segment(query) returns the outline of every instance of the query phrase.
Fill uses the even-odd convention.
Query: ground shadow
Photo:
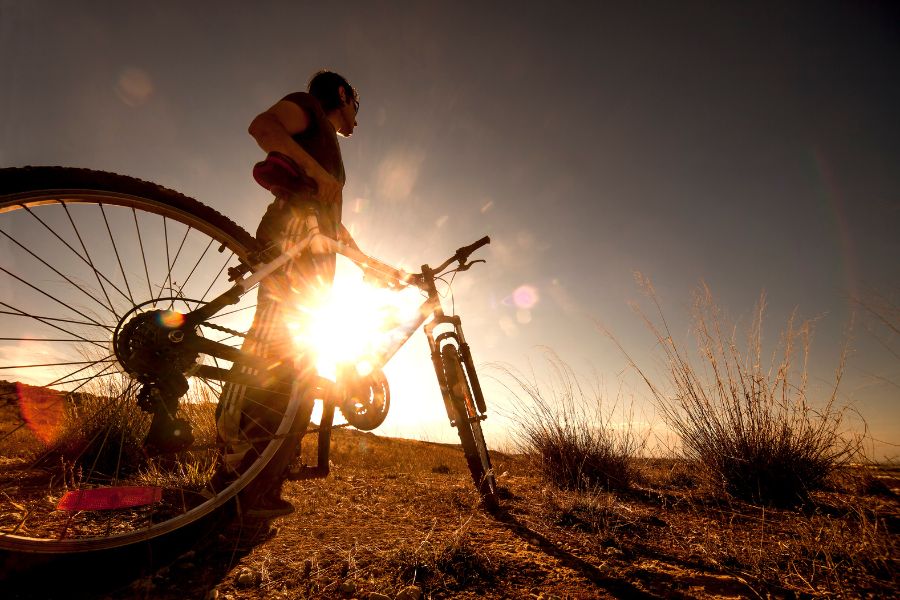
[[[492,512],[495,519],[516,535],[554,558],[567,567],[582,574],[585,578],[614,596],[620,598],[642,598],[651,599],[664,597],[648,593],[630,583],[604,574],[600,569],[559,546],[541,534],[519,521],[513,514],[506,510],[500,509]]]
[[[271,539],[269,521],[241,521],[229,513],[218,514],[155,540],[118,549],[61,555],[29,554],[0,552],[0,583],[4,600],[27,600],[82,599],[102,597],[112,600],[130,598],[164,599],[202,598],[222,581],[236,564],[257,545]]]

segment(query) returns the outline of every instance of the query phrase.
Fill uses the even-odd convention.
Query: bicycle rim
[[[221,381],[191,378],[189,391],[179,402],[177,417],[189,425],[195,441],[186,449],[151,456],[143,444],[152,418],[138,407],[136,397],[141,386],[120,365],[110,342],[115,328],[136,315],[158,311],[188,312],[231,287],[224,274],[255,248],[254,238],[224,216],[188,197],[144,181],[108,173],[56,167],[29,167],[21,169],[0,169],[0,337],[0,490],[0,550],[45,553],[78,552],[113,548],[151,539],[203,518],[230,500],[260,472],[287,434],[298,406],[293,402],[268,427],[271,441],[227,481],[215,476],[223,448],[217,441],[215,409],[223,388]],[[198,334],[237,347],[242,341],[232,333],[246,330],[252,320],[255,294],[247,294],[237,306],[227,308],[208,322],[224,329],[201,325]],[[197,361],[228,370],[230,362],[201,356]]]
[[[472,394],[456,348],[447,344],[441,351],[441,357],[453,408],[456,415],[456,426],[471,475],[476,486],[487,504],[494,507],[497,503],[495,477],[480,422],[474,418],[476,414]]]

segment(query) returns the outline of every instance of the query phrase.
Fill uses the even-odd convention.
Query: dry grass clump
[[[86,477],[112,476],[116,473],[127,474],[134,472],[134,466],[142,461],[142,443],[150,418],[137,407],[135,398],[136,392],[124,380],[116,377],[103,380],[102,384],[94,385],[90,393],[79,394],[77,398],[67,396],[64,421],[59,435],[43,453],[37,465],[55,465],[62,461],[80,465]]]
[[[215,405],[210,394],[202,389],[190,392],[180,403],[179,416],[191,423],[195,440],[193,449],[149,460],[143,446],[152,416],[138,407],[136,398],[138,387],[122,376],[105,379],[93,385],[90,392],[67,398],[64,422],[58,437],[42,451],[36,464],[40,466],[55,466],[62,462],[80,470],[86,480],[97,481],[135,477],[138,482],[154,485],[193,488],[203,487],[216,467],[216,451],[212,446],[216,440]]]
[[[728,494],[752,502],[783,506],[793,505],[807,500],[811,491],[822,488],[831,472],[854,456],[860,449],[861,436],[845,436],[842,430],[846,409],[837,405],[836,394],[844,363],[837,367],[835,384],[827,398],[816,406],[811,405],[807,377],[807,362],[811,330],[808,321],[796,327],[792,318],[782,336],[778,354],[766,365],[762,347],[763,297],[746,334],[746,351],[741,351],[736,328],[729,326],[706,287],[696,296],[694,320],[701,366],[696,366],[672,337],[651,286],[646,284],[662,325],[658,326],[649,319],[645,319],[664,351],[668,364],[669,392],[656,385],[631,361],[651,389],[667,425],[678,434],[686,457],[699,463]]]
[[[464,526],[450,536],[441,540],[432,540],[430,534],[415,547],[405,541],[388,555],[389,568],[395,575],[397,585],[420,585],[430,592],[463,590],[471,586],[478,587],[495,583],[502,574],[503,570],[500,564],[466,534]]]
[[[852,501],[838,505],[822,504],[809,515],[759,508],[754,512],[750,506],[714,509],[707,508],[693,521],[699,524],[702,540],[689,540],[713,562],[732,572],[741,574],[779,595],[803,594],[866,597],[880,597],[896,586],[897,542],[888,520],[861,503]]]
[[[550,356],[548,361],[554,376],[551,384],[543,386],[508,368],[503,371],[517,389],[507,386],[519,402],[511,417],[518,426],[517,443],[519,450],[537,460],[542,474],[547,481],[562,489],[592,490],[597,488],[612,489],[627,489],[632,484],[635,474],[631,459],[642,450],[644,443],[632,427],[630,415],[625,415],[624,424],[617,424],[615,420],[617,405],[606,405],[598,388],[586,392],[572,370],[555,356]],[[525,395],[517,394],[520,389]]]

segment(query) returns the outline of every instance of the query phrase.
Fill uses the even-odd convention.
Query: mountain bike
[[[324,402],[320,430],[320,461],[336,407],[351,425],[367,430],[379,426],[388,411],[390,392],[381,368],[422,324],[450,423],[457,429],[472,477],[487,507],[497,506],[496,482],[480,422],[487,416],[485,401],[459,317],[445,314],[436,284],[443,275],[471,268],[470,255],[490,241],[487,237],[460,249],[435,269],[424,264],[420,273],[409,274],[318,233],[315,213],[307,215],[310,236],[286,252],[275,255],[237,224],[200,202],[152,183],[112,173],[61,167],[0,168],[0,424],[0,550],[33,553],[76,553],[115,548],[159,538],[240,501],[241,494],[285,444],[297,444],[310,425],[313,401]],[[349,364],[339,381],[293,377],[295,367],[242,350],[257,284],[303,252],[342,253],[387,286],[419,288],[425,297],[417,313],[365,369]],[[279,375],[284,403],[261,406],[249,402],[243,417],[275,412],[243,440],[254,448],[231,478],[220,478],[224,446],[217,432],[216,409],[226,383],[271,391],[259,377],[248,377],[238,366]]]

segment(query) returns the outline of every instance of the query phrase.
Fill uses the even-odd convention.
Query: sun
[[[382,366],[385,351],[399,341],[405,326],[417,320],[423,299],[418,290],[410,288],[398,291],[378,287],[365,281],[360,270],[352,268],[338,268],[333,286],[319,295],[310,306],[301,307],[305,322],[289,322],[288,327],[298,348],[316,355],[316,367],[320,376],[333,380],[342,365],[351,365],[362,376]]]

